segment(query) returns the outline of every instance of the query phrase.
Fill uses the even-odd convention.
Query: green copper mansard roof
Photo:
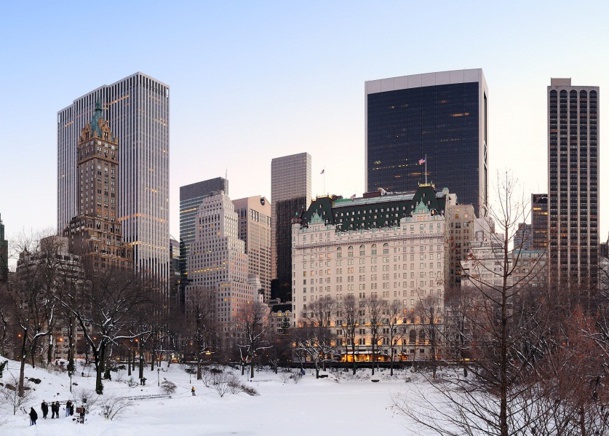
[[[92,128],[92,133],[96,136],[100,137],[102,136],[102,132],[101,128],[99,124],[99,120],[103,118],[102,115],[102,109],[100,101],[96,101],[95,111],[90,122],[91,130]]]
[[[304,213],[301,218],[302,225],[324,223],[328,225],[335,225],[337,231],[348,231],[399,226],[401,218],[412,216],[413,212],[428,212],[444,215],[449,195],[448,189],[436,192],[434,185],[422,185],[413,193],[387,193],[383,195],[379,193],[365,194],[363,198],[354,198],[348,199],[324,197],[316,199]]]

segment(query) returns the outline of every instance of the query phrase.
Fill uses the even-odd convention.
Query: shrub
[[[164,393],[168,395],[175,393],[177,386],[172,382],[166,379],[164,379],[160,386]]]
[[[95,403],[96,404],[99,397],[94,390],[85,389],[81,389],[74,392],[74,397],[78,402],[82,404],[86,404],[90,408],[95,407]]]
[[[127,399],[111,395],[109,396],[105,396],[101,399],[100,406],[100,415],[107,419],[112,420],[117,417],[121,415],[131,406],[131,402]]]
[[[254,388],[251,386],[246,385],[242,384],[241,387],[243,391],[244,392],[249,395],[251,396],[255,396],[259,395],[255,388]]]

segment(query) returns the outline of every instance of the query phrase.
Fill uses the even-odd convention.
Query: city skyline
[[[489,197],[492,203],[497,172],[508,169],[520,182],[524,195],[547,192],[546,86],[551,77],[571,77],[576,84],[600,87],[601,94],[609,79],[602,74],[609,65],[609,60],[599,55],[593,41],[607,40],[608,31],[602,20],[609,8],[606,4],[574,10],[566,1],[547,6],[517,3],[496,6],[490,15],[482,2],[437,7],[387,2],[380,5],[349,4],[349,14],[343,14],[348,3],[313,3],[298,7],[267,2],[257,6],[185,2],[180,9],[133,2],[104,27],[104,38],[82,37],[88,28],[80,18],[88,7],[75,2],[60,6],[8,4],[0,6],[2,14],[10,19],[0,32],[6,42],[4,69],[0,71],[4,103],[0,109],[1,142],[0,207],[7,239],[56,227],[56,200],[57,112],[73,102],[74,97],[140,71],[171,86],[170,233],[179,238],[179,187],[225,174],[231,182],[231,197],[270,196],[271,159],[305,151],[312,156],[313,197],[328,193],[348,196],[365,192],[364,84],[368,80],[465,68],[483,68],[489,89]],[[599,239],[606,240],[609,227],[609,204],[601,201]],[[601,176],[599,197],[608,191],[609,179]],[[571,35],[554,32],[562,23],[571,25]],[[600,111],[600,126],[607,124],[607,117]],[[109,11],[119,7],[119,2],[108,2]],[[141,18],[134,23],[129,17],[136,13]],[[601,174],[604,152],[600,141]],[[96,65],[85,71],[82,65]]]

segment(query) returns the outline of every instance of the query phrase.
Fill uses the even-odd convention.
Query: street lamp
[[[160,369],[161,368],[157,367],[157,374],[158,386],[160,386]]]

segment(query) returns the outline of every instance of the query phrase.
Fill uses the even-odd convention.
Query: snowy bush
[[[112,420],[117,417],[123,414],[131,406],[131,402],[124,398],[111,395],[107,395],[102,398],[100,402],[100,415],[107,419]]]
[[[204,387],[209,387],[213,384],[214,376],[208,370],[204,369],[202,372],[201,378],[203,383],[206,386]]]
[[[231,372],[227,373],[220,372],[216,372],[213,386],[217,393],[222,397],[229,391],[234,394],[238,393],[244,390],[243,386],[237,376]]]
[[[5,386],[0,388],[0,408],[11,412],[14,416],[18,410],[26,407],[30,402],[30,397],[32,390],[27,385],[27,381],[26,383],[23,396],[19,396],[17,387],[18,381],[14,375],[10,379],[11,383],[6,383]]]
[[[0,379],[2,378],[4,369],[6,368],[8,364],[8,360],[3,361],[5,362],[0,363]]]
[[[243,390],[242,385],[239,379],[234,374],[230,373],[228,373],[226,379],[227,377],[227,382],[229,389],[232,394],[237,394]]]
[[[164,380],[160,385],[161,388],[165,394],[169,395],[174,394],[177,388],[176,384],[166,379],[164,379]]]
[[[121,382],[122,382],[126,373],[125,367],[122,365],[120,366],[114,370],[112,370],[116,372],[115,379],[116,381]]]
[[[298,372],[299,373],[293,373],[291,377],[291,378],[294,382],[296,384],[300,381],[302,377],[302,373]]]
[[[97,402],[99,397],[94,390],[88,389],[81,389],[74,392],[74,397],[78,403],[86,405],[89,408],[93,408]]]
[[[242,391],[251,396],[255,396],[259,395],[256,389],[251,386],[243,384],[241,384],[241,387]]]
[[[222,380],[224,379],[224,373],[222,369],[214,367],[208,368],[203,368],[202,375],[202,380],[205,386],[208,387],[218,384]]]

